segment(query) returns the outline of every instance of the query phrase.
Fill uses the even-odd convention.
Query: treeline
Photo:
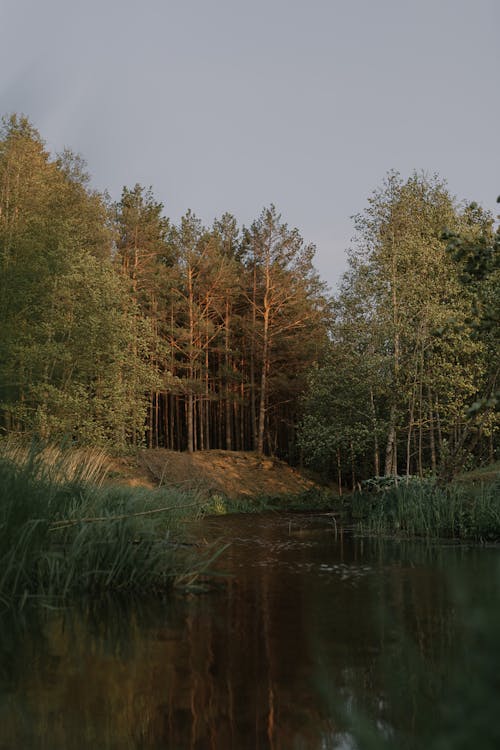
[[[69,151],[52,158],[36,130],[25,117],[13,116],[3,120],[0,143],[0,422],[3,433],[15,432],[87,444],[162,446],[182,450],[218,448],[272,452],[293,461],[297,459],[296,432],[299,405],[309,367],[322,356],[328,338],[330,303],[313,265],[314,248],[284,223],[274,206],[267,207],[249,228],[239,227],[234,217],[226,213],[208,228],[190,211],[176,225],[169,220],[151,190],[140,186],[125,188],[118,204],[91,190],[83,161]]]
[[[355,217],[356,236],[349,257],[349,265],[337,297],[329,350],[326,359],[311,370],[300,438],[307,462],[339,481],[355,487],[360,478],[383,475],[422,475],[438,473],[447,478],[473,462],[495,460],[500,420],[498,383],[500,340],[500,234],[494,232],[492,217],[475,204],[458,205],[438,178],[415,174],[405,183],[397,173],[389,173],[382,187],[370,197],[366,210]]]
[[[451,471],[468,460],[494,460],[498,433],[499,299],[499,235],[494,232],[492,217],[475,204],[459,206],[438,178],[415,174],[406,182],[392,172],[355,220],[356,235],[339,293],[331,299],[313,267],[314,249],[269,206],[249,227],[240,227],[234,217],[225,213],[208,228],[189,210],[176,225],[165,216],[163,205],[144,187],[125,188],[118,203],[92,190],[83,160],[68,151],[52,158],[35,128],[23,117],[13,116],[4,120],[0,136],[0,423],[2,434],[17,433],[123,448],[131,444],[193,451],[202,449],[255,450],[306,463],[346,486],[377,474],[419,474]]]

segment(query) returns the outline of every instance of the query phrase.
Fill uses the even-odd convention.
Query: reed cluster
[[[21,460],[0,456],[0,607],[23,606],[27,600],[41,598],[45,600],[61,599],[74,594],[96,594],[108,591],[150,592],[163,591],[177,581],[193,582],[207,564],[207,550],[201,556],[194,546],[183,543],[184,520],[195,518],[200,511],[201,501],[197,496],[166,488],[154,490],[102,485],[81,480],[89,475],[85,467],[66,473],[64,480],[42,452],[32,450]]]
[[[357,530],[362,533],[377,534],[397,534],[420,537],[448,538],[481,542],[500,541],[500,488],[497,483],[482,483],[478,486],[454,484],[443,487],[431,479],[423,480],[413,479],[409,481],[403,480],[383,491],[354,493],[352,500],[352,510]]]

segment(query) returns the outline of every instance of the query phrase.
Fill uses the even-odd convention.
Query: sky
[[[500,193],[500,95],[500,0],[124,0],[0,0],[0,114],[23,113],[29,117],[53,153],[67,147],[85,157],[94,187],[118,200],[123,186],[150,185],[174,222],[190,207],[207,225],[227,210],[248,226],[267,204],[275,203],[284,220],[317,246],[316,268],[333,289],[346,267],[346,252],[353,234],[352,216],[365,208],[367,200],[392,168],[407,178],[414,170],[440,174],[458,200],[474,200],[497,214],[496,196]]]

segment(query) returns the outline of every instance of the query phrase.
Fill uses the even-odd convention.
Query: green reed
[[[95,594],[108,591],[149,592],[165,590],[177,580],[190,576],[189,581],[206,567],[206,560],[211,551],[198,552],[194,547],[183,543],[183,521],[198,516],[201,502],[195,495],[165,488],[155,490],[100,486],[79,480],[54,481],[53,472],[46,468],[40,455],[34,449],[24,462],[14,462],[4,457],[0,458],[0,607],[22,606],[26,601],[39,597],[60,599],[75,594]]]
[[[357,493],[352,497],[352,510],[357,530],[362,533],[377,534],[397,534],[420,537],[447,538],[485,542],[500,540],[500,488],[498,483],[482,483],[476,486],[455,484],[443,487],[430,480],[412,479],[408,481],[403,478],[395,485],[379,492]]]

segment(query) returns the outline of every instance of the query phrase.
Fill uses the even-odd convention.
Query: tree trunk
[[[391,408],[389,431],[387,441],[385,463],[385,476],[397,476],[397,435],[395,423],[395,408],[394,404]]]
[[[375,476],[380,476],[380,460],[378,439],[377,428],[377,422],[373,390],[374,389],[370,388],[370,396],[372,419],[373,430],[374,444],[374,466]]]
[[[229,380],[230,364],[229,333],[230,317],[229,302],[226,300],[225,321],[225,335],[224,339],[225,353],[225,438],[226,450],[232,450],[232,406],[230,398],[230,385]]]
[[[352,490],[354,493],[356,485],[355,463],[355,457],[353,445],[352,440],[350,443],[351,471],[352,477]]]
[[[431,462],[431,466],[433,474],[435,474],[437,466],[436,454],[434,421],[433,404],[432,394],[430,388],[428,388],[429,419],[430,431],[430,444]]]
[[[399,383],[399,370],[400,348],[399,331],[398,304],[396,284],[397,274],[394,231],[392,237],[391,272],[392,323],[393,325],[393,343],[394,347],[393,364],[393,370],[394,380],[392,386],[390,420],[389,431],[386,451],[385,474],[388,475],[397,476],[397,442],[396,419],[396,401],[398,393]]]
[[[255,371],[255,353],[256,331],[256,287],[257,283],[256,266],[254,263],[253,276],[253,291],[252,314],[252,333],[250,345],[250,399],[251,413],[252,435],[252,448],[255,450],[257,443],[257,425],[256,402]]]
[[[411,440],[414,421],[415,395],[415,390],[413,387],[412,395],[409,412],[409,421],[407,439],[406,471],[406,477],[410,476],[411,472]]]
[[[188,453],[192,453],[194,449],[194,427],[193,422],[194,400],[193,395],[194,363],[194,309],[192,269],[188,266],[187,273],[188,299],[189,329],[188,356],[189,363],[188,374],[189,379],[188,388],[186,420],[187,434],[187,449]]]
[[[264,315],[263,348],[261,382],[258,429],[257,452],[262,455],[264,451],[264,441],[265,419],[267,388],[267,380],[268,360],[270,344],[268,337],[269,335],[269,311],[265,308]]]
[[[194,442],[193,435],[194,437],[193,422],[193,395],[191,392],[187,394],[186,411],[187,442],[187,449],[189,453],[193,453]]]

